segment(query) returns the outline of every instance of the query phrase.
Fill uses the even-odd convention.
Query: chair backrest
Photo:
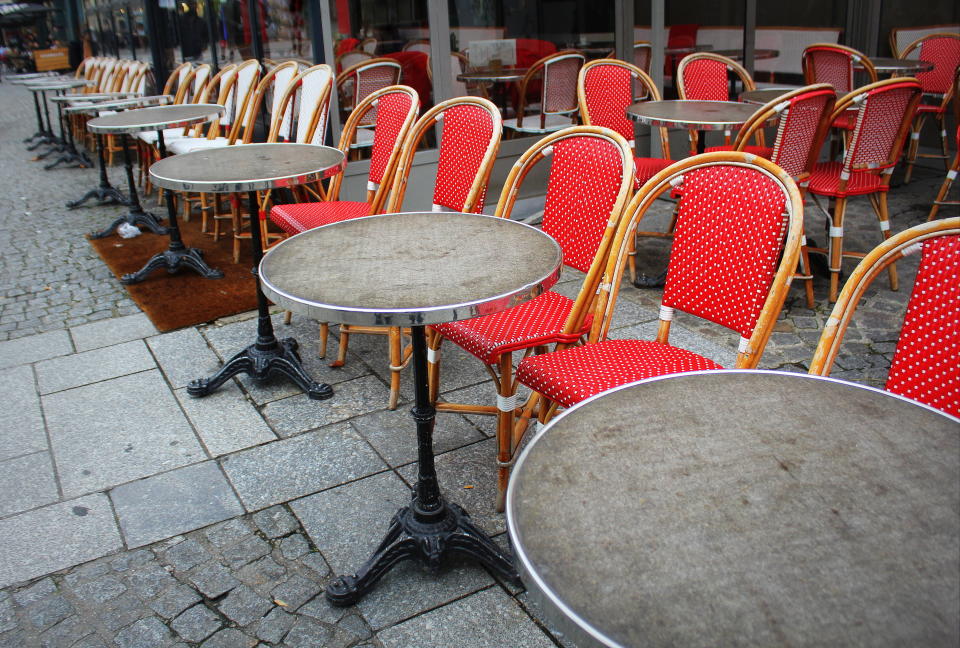
[[[744,153],[723,151],[689,157],[664,169],[643,186],[627,208],[613,244],[602,284],[612,291],[608,299],[600,298],[594,318],[601,320],[595,339],[605,339],[637,226],[656,199],[678,187],[683,188],[659,317],[657,342],[669,344],[670,326],[675,310],[688,312],[741,334],[735,367],[756,368],[779,314],[799,259],[802,230],[803,201],[796,183],[781,168],[766,159]]]
[[[802,68],[806,84],[825,83],[832,85],[838,94],[851,92],[856,86],[854,78],[855,67],[863,70],[868,76],[870,83],[876,82],[878,78],[875,68],[869,58],[861,52],[847,46],[831,43],[817,43],[809,46],[804,49],[802,57]]]
[[[211,76],[211,68],[210,64],[199,64],[194,67],[192,81],[190,85],[190,103],[200,103],[200,99],[204,89],[210,80]]]
[[[901,57],[903,52],[909,44],[925,35],[936,33],[960,33],[960,24],[941,24],[937,25],[933,25],[913,27],[899,27],[891,29],[889,36],[889,43],[892,54],[896,57]]]
[[[596,126],[572,126],[546,136],[527,150],[514,165],[505,182],[495,214],[500,217],[509,218],[524,180],[537,164],[549,158],[550,168],[541,229],[556,240],[561,247],[564,265],[587,274],[563,329],[564,334],[580,330],[586,316],[593,307],[607,254],[625,205],[633,185],[633,152],[627,140],[612,130]]]
[[[844,157],[841,178],[841,189],[845,189],[847,181],[853,173],[882,171],[887,181],[898,159],[922,92],[919,82],[911,78],[893,78],[868,85],[857,89],[842,97],[837,101],[831,120],[835,119],[846,111],[853,108],[858,110],[855,124]]]
[[[337,56],[335,61],[338,75],[343,71],[360,63],[373,59],[373,55],[358,49],[354,49],[345,52]]]
[[[933,63],[934,69],[914,75],[920,82],[924,93],[937,95],[943,98],[944,102],[950,102],[953,86],[954,78],[960,62],[960,34],[952,33],[936,33],[918,39],[911,43],[904,49],[901,58],[908,59],[914,58]]]
[[[193,68],[192,63],[188,62],[184,62],[172,70],[164,84],[161,94],[170,94],[176,97],[181,96],[181,92],[185,92],[185,87],[188,83],[187,78]],[[176,99],[174,103],[182,103]]]
[[[331,68],[323,63],[311,67],[297,74],[282,93],[274,93],[280,96],[267,142],[288,141],[322,144],[326,133],[331,93],[333,85],[333,74]],[[282,116],[279,120],[276,115]]]
[[[361,62],[343,71],[337,78],[337,86],[341,101],[341,109],[351,109],[358,105],[360,101],[374,91],[400,83],[402,67],[398,61],[388,58],[372,58]],[[376,110],[368,113],[364,125],[376,123]]]
[[[227,64],[220,68],[219,72],[213,76],[203,89],[196,103],[215,103],[225,107],[228,99],[232,96],[236,82],[235,70],[237,66],[233,64]],[[194,136],[199,136],[206,128],[208,137],[212,137],[211,133],[217,130],[222,118],[213,121],[208,124],[198,124],[194,126],[185,128],[184,133],[192,132]]]
[[[628,140],[630,147],[634,147],[634,123],[626,117],[626,109],[634,102],[637,96],[645,96],[646,100],[660,101],[660,95],[654,82],[646,73],[637,66],[614,59],[597,59],[585,63],[579,72],[577,90],[581,119],[585,125],[591,125],[609,128]],[[663,157],[669,159],[669,141],[666,127],[659,127],[662,153]],[[637,92],[642,88],[644,92]]]
[[[278,119],[279,114],[276,110],[284,91],[293,79],[298,68],[296,62],[288,61],[279,64],[274,67],[261,78],[252,96],[244,113],[244,119],[242,143],[251,143],[254,134],[256,122],[268,98],[271,97],[271,127],[266,130],[271,131],[274,120]],[[233,145],[239,138],[240,129],[235,128],[231,130],[229,143]]]
[[[742,151],[748,145],[750,138],[770,120],[779,117],[771,161],[783,168],[800,185],[810,174],[818,159],[821,147],[828,131],[836,100],[836,92],[829,84],[815,84],[788,92],[759,108],[740,130],[734,143],[735,150]]]
[[[259,82],[261,70],[259,62],[255,59],[248,59],[235,66],[234,73],[237,79],[225,104],[225,115],[218,123],[224,126],[231,127],[235,124],[243,124],[245,115]]]
[[[116,70],[120,62],[118,59],[110,58],[105,58],[102,64],[97,87],[97,92],[112,92],[114,88],[116,76]]]
[[[887,390],[916,400],[956,416],[960,415],[960,329],[957,325],[957,314],[960,310],[960,218],[953,217],[933,221],[912,227],[890,237],[865,256],[847,280],[827,321],[810,365],[809,374],[828,376],[860,300],[874,279],[891,264],[910,254],[921,253],[919,268],[885,386]]]
[[[423,138],[438,124],[442,124],[442,132],[439,141],[439,155],[433,199],[433,210],[445,211],[482,212],[487,183],[498,151],[502,133],[502,118],[499,110],[491,101],[478,97],[458,97],[437,104],[417,120],[403,145],[403,152],[395,175],[386,213],[401,211],[414,155]]]
[[[728,73],[731,71],[735,73],[742,83],[744,91],[755,90],[755,84],[747,71],[737,62],[727,57],[707,52],[697,52],[686,56],[680,61],[677,70],[679,80],[678,91],[680,99],[725,101],[730,100]]]
[[[357,129],[365,119],[367,112],[376,109],[378,116],[374,132],[367,186],[367,202],[370,206],[368,216],[382,212],[396,172],[407,136],[419,113],[419,95],[412,87],[397,85],[375,91],[362,100],[350,115],[342,131],[339,147],[344,155],[348,155]],[[343,178],[342,172],[332,178],[327,194],[329,200],[337,200]]]
[[[410,41],[404,44],[402,48],[403,51],[418,51],[430,55],[431,52],[430,47],[430,40],[426,39],[417,39],[419,40]]]
[[[375,55],[378,44],[378,39],[370,37],[362,40],[358,47],[361,50],[371,55]]]
[[[635,41],[633,50],[634,56],[633,64],[645,72],[649,73],[652,57],[652,46],[650,42],[642,40],[640,41]]]
[[[584,54],[571,49],[548,55],[538,60],[530,67],[521,81],[519,95],[519,104],[517,112],[517,127],[522,126],[528,90],[533,83],[540,81],[540,111],[541,127],[545,115],[558,114],[568,114],[578,109],[576,89],[578,73],[585,61]]]

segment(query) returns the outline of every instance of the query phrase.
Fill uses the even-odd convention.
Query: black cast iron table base
[[[129,202],[122,192],[111,185],[102,183],[97,187],[90,190],[79,199],[66,203],[66,207],[70,209],[76,208],[93,199],[97,201],[97,206],[103,206],[113,204],[117,204],[129,206]],[[93,239],[101,237],[96,235],[92,235]],[[111,232],[115,225],[110,228]]]
[[[275,336],[267,300],[261,288],[258,270],[263,253],[258,204],[256,191],[249,191],[248,196],[248,207],[254,265],[252,272],[256,280],[256,291],[258,307],[258,340],[235,355],[210,377],[197,379],[190,382],[187,388],[188,395],[202,397],[210,394],[230,378],[241,373],[246,373],[259,383],[272,375],[280,375],[289,379],[306,392],[309,398],[322,401],[333,396],[333,389],[327,384],[314,381],[304,369],[298,351],[298,343],[294,338],[288,338],[278,341]]]
[[[212,376],[191,381],[187,388],[187,393],[194,397],[202,397],[211,393],[233,376],[243,373],[250,375],[256,383],[266,381],[272,374],[286,377],[306,392],[309,398],[316,400],[328,399],[333,396],[333,390],[329,385],[313,381],[303,368],[301,359],[298,353],[298,342],[292,338],[286,338],[279,341],[271,334],[269,339],[252,344],[232,357]]]
[[[458,554],[473,558],[510,582],[520,585],[520,579],[511,560],[485,533],[473,524],[468,513],[455,503],[445,501],[440,492],[435,469],[432,441],[436,410],[429,400],[426,365],[426,347],[424,326],[412,326],[411,331],[414,367],[415,403],[412,414],[417,426],[418,446],[418,478],[411,505],[400,509],[392,518],[387,534],[372,555],[355,574],[337,576],[326,587],[326,597],[335,606],[352,605],[365,595],[395,565],[405,560],[419,560],[433,573],[437,572],[446,558]]]
[[[84,168],[93,166],[92,162],[87,155],[78,151],[72,146],[68,144],[64,149],[64,154],[54,161],[43,166],[45,170],[50,170],[61,164],[73,164],[79,167]]]
[[[162,225],[155,215],[138,208],[130,211],[125,215],[116,219],[102,231],[89,233],[88,238],[93,239],[105,238],[114,232],[118,226],[124,223],[145,228],[155,234],[162,235],[169,233],[169,229]],[[119,191],[111,187],[112,194],[118,197],[115,202],[123,204],[127,204],[126,200]],[[90,191],[80,202],[90,197]],[[100,205],[108,204],[108,201],[101,200]],[[199,256],[200,250],[194,250]]]
[[[127,136],[121,134],[122,148],[130,198],[125,198],[120,191],[111,186],[107,176],[101,136],[97,136],[100,171],[100,184],[98,188],[89,192],[82,199],[67,204],[67,208],[74,208],[94,195],[99,198],[101,206],[111,199],[132,208],[126,215],[115,220],[108,227],[101,231],[89,234],[89,238],[94,239],[103,238],[110,235],[120,224],[125,222],[131,225],[144,227],[154,233],[162,235],[170,233],[168,229],[160,224],[160,220],[153,214],[143,210],[140,202],[133,175],[132,165]],[[108,197],[106,202],[102,196]]]

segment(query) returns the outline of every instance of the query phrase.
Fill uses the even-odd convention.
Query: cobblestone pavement
[[[201,401],[185,395],[188,380],[208,373],[254,338],[256,325],[251,313],[160,335],[99,260],[81,235],[110,221],[120,208],[63,209],[63,203],[82,194],[96,180],[92,170],[39,170],[19,140],[34,131],[28,92],[5,84],[0,89],[0,234],[3,238],[0,362],[0,406],[7,414],[0,433],[0,647],[132,648],[162,646],[247,647],[568,646],[544,624],[526,595],[473,564],[455,563],[435,578],[408,564],[396,568],[358,605],[343,610],[328,605],[321,592],[331,574],[352,571],[369,554],[396,508],[406,503],[416,472],[409,369],[404,377],[400,410],[386,411],[388,375],[382,339],[356,336],[345,367],[332,370],[317,354],[315,323],[298,318],[279,332],[298,338],[308,372],[335,387],[335,398],[318,403],[281,381],[260,386],[240,377]],[[491,418],[442,414],[435,435],[439,478],[447,496],[469,510],[478,525],[504,544],[505,520],[493,510],[494,425]],[[833,375],[882,385],[917,261],[899,263],[904,289],[895,294],[879,279],[862,305]],[[762,367],[804,372],[828,313],[825,279],[817,278],[817,307],[808,310],[795,287],[763,359]],[[448,345],[444,352],[444,398],[487,402],[494,392],[477,361]],[[655,326],[659,292],[623,286],[612,335],[650,337]],[[921,222],[942,173],[932,166],[890,195],[894,231]],[[737,339],[695,319],[679,317],[673,329],[676,341],[724,364],[733,361]],[[848,223],[852,249],[865,249],[878,238],[866,201],[855,201]],[[640,270],[660,271],[668,248],[663,240],[646,240],[640,245]],[[579,278],[567,275],[557,289],[572,295]],[[820,226],[811,209],[808,231],[815,239]]]

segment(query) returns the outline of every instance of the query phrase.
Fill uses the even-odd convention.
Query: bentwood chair
[[[926,72],[921,72],[915,75],[922,87],[924,100],[930,99],[933,103],[921,102],[917,107],[916,114],[911,124],[911,133],[910,144],[908,149],[904,182],[909,183],[916,157],[941,157],[945,162],[949,159],[947,131],[945,119],[956,88],[955,80],[960,64],[960,33],[937,33],[918,39],[907,46],[901,55],[903,59],[916,58],[933,63],[935,68]],[[940,130],[942,155],[924,154],[918,152],[921,132],[928,117],[933,117],[938,123]]]
[[[561,246],[564,266],[587,274],[575,301],[555,291],[548,291],[529,301],[500,313],[430,327],[428,341],[428,371],[432,400],[436,401],[439,390],[439,353],[443,340],[447,339],[475,356],[494,378],[497,391],[495,406],[436,402],[437,410],[497,416],[497,509],[502,511],[510,466],[521,439],[515,428],[515,416],[524,421],[537,402],[530,399],[518,409],[516,385],[513,376],[514,351],[528,354],[545,350],[548,345],[574,342],[589,333],[594,322],[588,315],[596,299],[603,265],[618,222],[633,186],[633,154],[626,140],[612,130],[595,126],[569,127],[542,139],[525,152],[514,165],[504,185],[496,212],[498,217],[509,218],[522,185],[539,163],[549,159],[550,169],[541,230],[552,236]]]
[[[650,42],[641,40],[642,41],[635,41],[633,46],[634,56],[633,64],[648,74],[649,74],[652,57],[652,46]]]
[[[960,310],[960,217],[951,217],[915,226],[898,233],[882,243],[864,257],[848,279],[823,330],[809,369],[809,374],[825,376],[829,374],[841,347],[843,338],[860,300],[877,275],[904,256],[920,254],[919,267],[885,385],[886,390],[915,400],[960,418],[960,328],[957,324],[957,314]]]
[[[402,48],[402,51],[418,51],[430,55],[431,53],[430,39],[419,39],[405,43]]]
[[[928,216],[928,221],[935,219],[941,206],[960,206],[960,201],[947,199],[951,187],[953,182],[960,173],[960,125],[957,126],[956,133],[956,141],[957,151],[932,206]]]
[[[828,131],[836,100],[836,93],[829,84],[816,84],[788,92],[758,109],[740,130],[734,143],[734,150],[743,151],[754,132],[763,128],[771,119],[779,118],[776,135],[769,159],[785,170],[798,185],[801,196],[805,195],[807,182],[818,159],[820,151]],[[813,284],[806,239],[803,235],[802,241],[799,273],[793,278],[804,280],[807,307],[814,308]]]
[[[398,61],[388,58],[371,58],[350,67],[337,76],[336,82],[341,111],[345,115],[354,109],[366,96],[377,90],[400,83],[402,67]],[[372,128],[377,121],[376,108],[366,114],[363,121],[359,124],[355,134],[354,148],[370,147],[373,142]]]
[[[859,86],[855,81],[855,74],[859,69],[868,77],[868,83],[874,83],[878,81],[877,73],[869,57],[859,51],[849,47],[833,43],[816,43],[805,48],[802,55],[802,67],[805,84],[826,83],[832,85],[839,97],[852,91]],[[854,127],[855,112],[837,113],[831,126],[845,133],[845,138]]]
[[[830,302],[836,301],[843,256],[861,258],[864,254],[843,251],[845,211],[848,200],[854,196],[869,196],[872,207],[877,217],[883,238],[890,238],[890,228],[887,201],[890,179],[903,147],[921,92],[921,86],[914,78],[883,80],[857,89],[838,100],[831,119],[855,109],[854,127],[842,162],[819,162],[814,167],[807,189],[816,204],[830,221],[829,240]],[[891,290],[897,290],[896,266],[890,265],[889,270]],[[815,196],[824,196],[830,199],[830,211],[823,210]]]
[[[680,100],[717,101],[731,101],[729,76],[733,74],[741,83],[744,91],[754,90],[756,86],[746,69],[730,58],[707,52],[697,52],[686,56],[681,60],[677,68],[678,84],[677,88]],[[752,146],[749,152],[768,157],[769,149],[763,145],[763,132],[758,130],[756,150]],[[698,133],[694,128],[689,130],[691,155],[696,154]],[[729,147],[731,143],[731,131],[724,131],[724,145]],[[729,150],[716,147],[711,150]]]
[[[499,148],[502,131],[501,116],[498,108],[491,101],[478,97],[458,97],[440,103],[429,110],[412,126],[403,146],[384,213],[401,212],[415,153],[425,137],[442,124],[442,132],[438,135],[439,151],[432,209],[436,212],[453,211],[482,213],[488,180]],[[409,359],[409,354],[402,347],[402,331],[396,327],[357,326],[341,324],[338,357],[331,366],[342,366],[345,362],[350,335],[354,333],[384,335],[389,337],[390,377],[389,409],[395,409],[399,398],[400,374]]]
[[[803,203],[799,190],[787,173],[770,161],[740,152],[712,152],[685,159],[658,173],[634,196],[618,229],[603,274],[600,298],[593,313],[595,327],[585,345],[560,344],[554,352],[526,357],[518,366],[516,380],[536,391],[546,401],[539,406],[538,421],[545,424],[560,407],[569,407],[602,391],[637,380],[674,373],[723,368],[720,363],[670,343],[671,323],[677,310],[710,321],[740,335],[734,368],[756,368],[783,305],[799,256]],[[655,200],[679,184],[683,190],[659,315],[656,340],[607,339],[633,232]]]
[[[546,56],[536,61],[527,71],[520,83],[516,111],[516,117],[504,120],[503,127],[519,133],[532,134],[542,134],[557,131],[576,123],[578,105],[576,92],[578,73],[585,60],[583,53],[568,50]],[[539,82],[539,101],[535,112],[528,112],[528,93],[535,91]]]
[[[338,76],[348,69],[360,63],[374,59],[374,55],[359,49],[352,49],[336,56],[335,63]]]

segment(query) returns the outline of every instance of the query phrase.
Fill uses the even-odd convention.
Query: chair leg
[[[396,409],[399,398],[399,394],[401,377],[401,372],[403,365],[402,333],[400,327],[389,327],[388,332],[389,353],[390,365],[390,392],[388,408],[390,411]]]
[[[947,196],[954,180],[960,170],[960,152],[958,152],[954,159],[945,179],[944,180],[932,206],[928,216],[927,221],[933,220],[937,215],[941,203],[945,202]]]
[[[919,139],[921,130],[926,117],[925,115],[919,115],[911,124],[910,131],[905,174],[903,184],[909,184],[919,148]]]
[[[628,267],[631,284],[634,284],[636,280],[636,256],[637,238],[635,234],[631,238],[628,251]]]
[[[801,240],[802,242],[800,260],[800,269],[804,278],[804,285],[807,307],[813,309],[815,305],[814,298],[813,282],[812,273],[809,256],[809,248],[806,243],[805,235],[801,234]]]
[[[884,240],[889,239],[891,235],[890,230],[889,215],[887,205],[887,192],[881,192],[875,198],[871,194],[871,202],[878,219],[882,236]],[[898,291],[898,277],[895,263],[891,263],[888,267],[888,272],[891,291]]]
[[[326,356],[329,334],[329,322],[319,322],[319,357],[325,358]],[[289,323],[291,312],[288,310],[285,316],[285,321]]]
[[[436,403],[438,398],[439,390],[440,364],[440,356],[439,352],[443,341],[443,336],[429,328],[427,334],[428,358],[427,370],[429,391],[429,399],[431,403]]]
[[[339,331],[339,343],[337,359],[329,365],[329,366],[334,368],[344,366],[349,343],[350,329],[349,325],[341,324]]]
[[[515,392],[512,373],[512,353],[504,353],[500,355],[499,366],[499,381],[497,423],[498,467],[497,484],[496,511],[503,512],[505,507],[505,498],[510,475],[513,455],[512,440],[513,431],[514,409],[512,403]]]
[[[829,236],[829,246],[830,278],[829,299],[830,303],[836,302],[839,289],[839,276],[842,269],[843,222],[846,198],[837,198],[831,201],[830,209],[831,215],[831,224]]]

